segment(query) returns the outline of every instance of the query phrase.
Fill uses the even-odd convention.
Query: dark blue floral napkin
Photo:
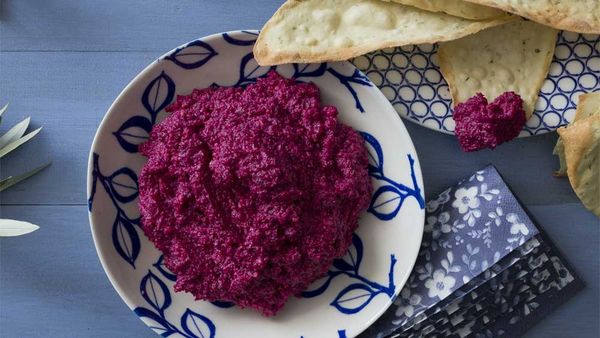
[[[533,324],[533,314],[556,306],[566,293],[572,295],[582,287],[582,283],[545,235],[541,234],[494,167],[490,165],[443,192],[426,205],[427,216],[421,250],[411,276],[398,297],[388,311],[359,337],[431,337],[442,336],[463,337],[472,336],[476,337],[517,336]]]

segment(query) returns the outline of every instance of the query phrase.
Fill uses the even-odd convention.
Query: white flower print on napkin
[[[493,166],[489,166],[472,175],[428,202],[426,209],[427,213],[422,244],[413,272],[390,312],[394,319],[380,323],[373,331],[388,334],[399,327],[412,325],[425,310],[432,309],[441,302],[452,299],[454,291],[475,280],[474,285],[478,285],[493,276],[490,267],[495,265],[522,243],[537,234],[537,230]],[[503,264],[511,265],[513,261],[507,261]]]
[[[418,308],[420,304],[422,299],[420,295],[416,294],[411,294],[411,289],[405,287],[401,292],[400,296],[395,302],[398,306],[396,312],[396,316],[401,316],[403,315],[409,317],[413,316],[415,312],[416,308]]]
[[[454,195],[456,199],[452,202],[452,206],[457,209],[460,214],[464,214],[463,219],[470,227],[474,226],[477,218],[481,217],[481,211],[482,210],[478,209],[481,204],[480,200],[478,196],[478,187],[474,186],[469,188],[461,188],[457,189]]]
[[[447,275],[443,269],[439,269],[433,272],[433,277],[429,279],[425,282],[425,286],[428,290],[428,297],[431,298],[438,297],[439,299],[443,299],[450,295],[456,282],[455,278],[449,275]]]
[[[460,188],[456,190],[455,194],[455,199],[452,203],[453,207],[458,209],[459,213],[462,214],[466,213],[470,209],[474,209],[480,207],[480,202],[478,196],[477,198],[478,192],[478,187],[471,187],[469,188]]]
[[[447,203],[450,199],[450,194],[451,188],[449,188],[443,192],[435,199],[429,201],[426,205],[426,210],[429,214],[435,211],[441,206]]]
[[[427,216],[426,223],[424,227],[424,232],[432,232],[432,239],[436,240],[440,237],[442,233],[446,234],[452,231],[452,227],[449,223],[450,219],[450,214],[447,212],[442,212],[436,216]]]
[[[507,221],[512,224],[510,229],[510,233],[514,235],[525,235],[529,234],[529,230],[526,225],[522,222],[520,220],[518,215],[514,213],[511,213],[507,215]]]
[[[510,224],[510,234],[514,236],[507,238],[508,245],[507,248],[513,248],[524,243],[526,241],[527,235],[529,235],[530,231],[526,224],[522,222],[517,214],[513,213],[509,213],[506,217],[506,221]]]

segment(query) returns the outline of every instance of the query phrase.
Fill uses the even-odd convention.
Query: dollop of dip
[[[372,188],[368,174],[368,158],[362,137],[355,130],[337,121],[336,107],[321,105],[319,89],[313,83],[299,83],[273,72],[244,88],[219,88],[195,89],[190,95],[180,96],[167,109],[171,114],[153,129],[147,142],[140,146],[140,150],[148,159],[139,176],[140,208],[144,233],[163,253],[166,267],[177,275],[175,291],[188,291],[200,300],[232,302],[240,306],[257,309],[267,316],[275,315],[291,295],[298,295],[317,279],[325,275],[334,259],[343,256],[351,243],[352,234],[358,225],[359,215],[367,208]]]
[[[519,95],[511,91],[502,94],[496,98],[493,102],[488,104],[487,100],[483,94],[478,93],[473,97],[464,102],[457,105],[454,110],[453,115],[456,125],[455,130],[455,134],[463,151],[468,152],[475,151],[486,148],[493,148],[518,136],[526,121],[526,116],[523,106],[523,101]]]

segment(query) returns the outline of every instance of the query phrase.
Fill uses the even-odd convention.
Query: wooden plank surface
[[[93,245],[88,223],[86,208],[78,206],[2,206],[0,217],[26,219],[41,225],[39,230],[27,236],[0,240],[0,337],[154,337],[153,333],[130,311],[112,288],[101,267]],[[588,287],[553,313],[529,332],[528,337],[590,337],[600,329],[597,316],[600,303],[599,285],[600,227],[596,226],[594,216],[584,211],[579,203],[557,206],[534,206],[529,209],[585,280]]]
[[[263,0],[244,1],[180,0],[175,1],[159,0],[98,1],[94,0],[3,0],[0,15],[0,34],[1,38],[0,51],[151,51],[164,52],[185,42],[207,35],[224,31],[244,29],[259,29],[283,1]]]
[[[106,110],[122,89],[137,73],[158,56],[181,43],[209,34],[228,30],[260,27],[281,2],[265,0],[246,1],[144,0],[119,1],[73,0],[0,0],[0,104],[10,100],[11,106],[0,132],[27,116],[32,116],[33,127],[43,125],[44,129],[38,137],[0,162],[0,177],[14,174],[52,159],[55,164],[38,176],[0,195],[0,217],[28,220],[41,225],[41,229],[31,235],[19,238],[0,239],[0,337],[154,337],[151,331],[129,311],[113,289],[101,268],[92,243],[85,205],[85,192],[87,157],[95,131]],[[580,205],[565,179],[554,179],[551,174],[558,164],[551,151],[557,136],[552,134],[514,141],[495,150],[466,154],[459,150],[454,138],[406,122],[417,149],[423,170],[426,194],[433,196],[462,177],[492,162],[582,275],[589,286],[528,333],[528,337],[596,337],[600,331],[599,258],[600,222]]]
[[[0,103],[9,101],[11,105],[0,131],[28,116],[33,118],[33,127],[42,125],[44,129],[40,135],[30,143],[8,156],[1,169],[3,175],[14,174],[51,159],[55,162],[47,171],[3,194],[2,201],[6,204],[81,204],[85,202],[85,180],[88,153],[97,127],[109,106],[119,93],[136,74],[161,54],[160,52],[3,52],[0,61],[1,77],[10,80],[0,82]],[[427,196],[438,193],[458,179],[492,162],[514,186],[515,191],[525,204],[554,204],[575,202],[576,198],[565,179],[556,179],[551,175],[558,165],[557,160],[551,153],[557,137],[555,133],[513,141],[496,149],[467,154],[460,150],[454,137],[429,130],[409,122],[406,123],[421,160]]]

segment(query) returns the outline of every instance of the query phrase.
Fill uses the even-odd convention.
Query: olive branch
[[[26,134],[31,118],[28,117],[15,125],[0,137],[0,159],[2,158],[36,136],[41,131],[42,126]],[[6,237],[24,235],[40,228],[36,225],[28,222],[9,219],[0,219],[0,237]],[[26,179],[38,173],[49,166],[50,162],[24,173],[16,176],[10,176],[0,180],[0,192],[1,192]],[[0,109],[0,122],[2,121],[2,117],[8,108],[7,104]]]

